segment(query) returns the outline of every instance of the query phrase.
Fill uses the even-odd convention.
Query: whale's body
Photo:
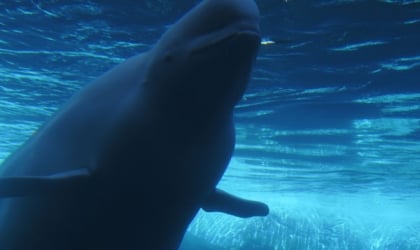
[[[252,0],[205,0],[186,15],[167,31],[150,51],[131,58],[88,85],[77,94],[21,148],[7,159],[1,167],[4,171],[0,183],[0,250],[54,250],[177,249],[187,227],[200,207],[210,211],[221,211],[244,217],[267,214],[268,209],[264,204],[240,199],[215,188],[229,162],[234,146],[234,128],[232,120],[233,109],[245,90],[260,42],[257,7]]]

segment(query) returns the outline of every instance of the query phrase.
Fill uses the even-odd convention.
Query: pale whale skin
[[[233,109],[244,93],[260,42],[257,8],[253,0],[205,0],[189,12],[167,31],[150,51],[129,59],[88,85],[77,94],[24,145],[7,159],[1,167],[4,171],[0,181],[0,250],[83,250],[148,249],[169,250],[178,248],[187,227],[200,208],[210,211],[221,211],[242,217],[261,216],[268,214],[268,207],[263,203],[241,199],[215,188],[230,160],[234,145]]]

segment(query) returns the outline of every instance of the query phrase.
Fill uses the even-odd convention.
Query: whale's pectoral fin
[[[215,211],[227,213],[236,216],[244,218],[255,216],[266,216],[269,212],[269,208],[265,203],[245,199],[237,197],[224,191],[219,189],[215,189],[207,198],[203,203],[202,207],[205,211],[210,212]]]
[[[89,170],[85,169],[78,169],[80,170],[69,171],[57,174],[45,176],[0,177],[0,198],[41,195],[55,193],[59,193],[76,188],[82,187],[86,185],[90,176]]]

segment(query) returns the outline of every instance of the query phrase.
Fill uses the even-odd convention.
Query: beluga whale
[[[233,152],[235,141],[233,117],[234,107],[244,94],[260,44],[259,13],[254,0],[203,0],[167,30],[150,50],[126,60],[84,87],[77,93],[19,149],[8,157],[1,166],[0,189],[0,250],[87,250],[144,249],[168,250],[177,249],[189,224],[199,210],[218,211],[241,217],[264,216],[270,212],[268,206],[261,202],[239,198],[216,187],[227,167]]]

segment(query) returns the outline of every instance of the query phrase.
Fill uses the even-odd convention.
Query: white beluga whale
[[[133,57],[112,69],[85,87],[66,104],[19,149],[2,164],[3,173],[0,179],[0,250],[82,250],[149,249],[166,250],[177,249],[189,224],[199,209],[224,212],[240,217],[265,216],[269,209],[264,203],[241,199],[216,188],[231,158],[235,140],[233,117],[234,107],[245,91],[260,43],[258,8],[253,0],[204,0],[172,26],[160,39],[150,51]]]

